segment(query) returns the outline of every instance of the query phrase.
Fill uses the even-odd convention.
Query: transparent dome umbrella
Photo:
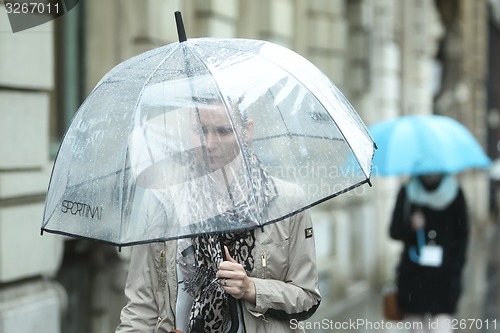
[[[365,125],[348,101],[329,79],[307,60],[290,50],[265,41],[242,39],[180,38],[180,41],[148,51],[123,62],[106,74],[79,108],[65,135],[54,163],[46,200],[42,231],[96,240],[120,246],[182,238],[203,234],[252,229],[276,222],[370,181],[374,143]],[[275,200],[281,196],[288,200]]]
[[[383,176],[396,175],[414,175],[430,173],[454,173],[473,168],[488,168],[491,162],[478,142],[465,126],[451,118],[439,115],[406,115],[394,119],[381,121],[369,127],[378,148],[373,160],[374,174]]]

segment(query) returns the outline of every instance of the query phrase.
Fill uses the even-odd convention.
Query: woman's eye
[[[221,136],[225,136],[226,135],[234,133],[231,127],[220,127],[218,128],[217,129],[217,134]]]

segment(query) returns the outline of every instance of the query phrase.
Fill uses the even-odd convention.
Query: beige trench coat
[[[283,332],[302,332],[296,320],[305,319],[312,315],[319,305],[321,299],[318,286],[314,240],[309,212],[305,211],[255,231],[256,241],[253,255],[255,259],[254,268],[250,275],[253,279],[256,289],[256,305],[240,300],[243,310],[243,321],[247,333]],[[176,262],[177,241],[134,246],[125,290],[128,301],[121,313],[121,323],[115,332],[119,333],[133,332],[138,333],[168,332],[175,328],[175,313],[178,289]],[[270,209],[279,209],[281,200],[296,200],[297,189],[295,186],[275,179],[279,195],[271,204]],[[273,315],[266,313],[269,309],[275,309]],[[284,318],[278,321],[277,316]]]

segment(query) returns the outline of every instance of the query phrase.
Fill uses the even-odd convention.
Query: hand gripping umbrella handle
[[[228,294],[228,303],[231,320],[231,325],[230,329],[227,333],[233,333],[237,332],[239,325],[238,307],[237,300],[232,296]],[[204,333],[204,318],[199,315],[195,319],[194,328],[194,332],[200,333]],[[224,261],[227,259],[224,248],[224,244],[222,238],[220,238],[220,245],[222,253],[222,257]]]
[[[238,331],[239,321],[237,300],[232,296],[228,294],[227,297],[228,297],[228,301],[229,309],[231,320],[231,327],[228,333],[234,333]],[[225,262],[227,260],[226,253],[224,249],[224,244],[221,237],[220,242],[220,244],[222,253],[222,257]]]

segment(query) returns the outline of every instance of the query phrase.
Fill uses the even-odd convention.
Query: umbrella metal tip
[[[182,15],[180,11],[176,11],[174,14],[176,22],[177,29],[179,40],[180,43],[186,41],[187,39],[183,22],[182,17]]]

